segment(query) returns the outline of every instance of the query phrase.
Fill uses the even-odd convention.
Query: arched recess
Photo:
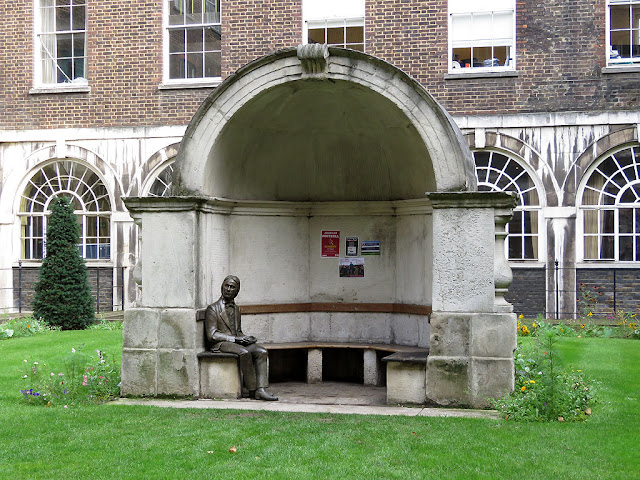
[[[620,145],[604,153],[588,168],[579,185],[577,196],[579,209],[578,222],[578,231],[581,236],[578,242],[578,258],[588,261],[595,260],[614,262],[640,262],[640,144],[635,141]]]
[[[174,163],[181,143],[177,142],[160,150],[150,157],[143,167],[141,173],[141,179],[140,196],[165,196],[169,195],[172,184]]]
[[[541,260],[544,254],[544,224],[542,216],[542,210],[544,206],[544,188],[534,171],[520,159],[503,151],[495,149],[484,149],[482,150],[473,150],[475,160],[479,191],[510,192],[516,193],[518,200],[518,205],[514,210],[513,217],[507,225],[507,236],[506,240],[507,258],[512,261],[527,260]]]
[[[22,188],[16,198],[18,219],[20,226],[20,258],[27,260],[41,260],[45,253],[44,240],[46,236],[47,222],[51,201],[58,196],[65,196],[70,198],[81,227],[79,245],[83,257],[89,260],[111,260],[111,247],[112,241],[111,216],[114,204],[113,195],[106,186],[104,179],[93,167],[76,159],[64,158],[41,163],[27,174]]]
[[[285,49],[250,63],[228,78],[206,99],[188,127],[179,151],[174,179],[174,194],[216,197],[244,200],[328,201],[392,200],[423,198],[426,191],[474,191],[476,187],[472,157],[459,130],[449,115],[417,82],[390,64],[360,52],[325,47],[322,54],[309,60],[316,66],[309,68],[304,57],[298,58],[296,49]]]

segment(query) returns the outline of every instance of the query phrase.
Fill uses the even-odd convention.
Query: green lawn
[[[0,467],[0,479],[120,479],[297,478],[438,479],[640,479],[640,341],[592,338],[565,338],[560,345],[567,363],[587,372],[600,382],[600,400],[588,421],[581,423],[532,424],[476,419],[420,418],[165,409],[151,407],[106,405],[66,409],[29,406],[21,401],[23,359],[49,364],[82,343],[89,352],[98,348],[110,354],[121,351],[121,331],[90,331],[82,332],[60,332],[0,341],[0,446],[3,458]],[[236,455],[227,452],[232,445],[238,448]]]

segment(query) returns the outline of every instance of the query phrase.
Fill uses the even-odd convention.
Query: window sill
[[[169,90],[186,89],[209,88],[214,88],[221,84],[221,79],[217,79],[213,79],[209,81],[185,82],[167,83],[163,83],[158,86],[158,90]]]
[[[56,94],[79,93],[90,93],[92,88],[88,85],[66,84],[60,84],[62,85],[41,86],[35,87],[29,90],[29,94],[35,95],[38,94]]]
[[[503,71],[488,71],[478,72],[468,71],[457,73],[448,73],[444,75],[444,80],[461,80],[481,78],[489,78],[512,77],[519,77],[519,72],[512,70],[505,70]]]
[[[632,73],[636,73],[640,72],[640,65],[636,64],[633,65],[629,64],[630,65],[611,66],[603,67],[600,71],[604,74]]]

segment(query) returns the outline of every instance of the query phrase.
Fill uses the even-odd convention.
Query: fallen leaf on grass
[[[591,415],[592,411],[591,412],[591,408],[587,408],[585,411],[586,416],[587,415]]]
[[[561,416],[559,416],[558,419],[559,422],[563,422],[566,420]]]
[[[232,446],[229,450],[230,453],[235,453],[237,452],[237,448],[234,446]]]

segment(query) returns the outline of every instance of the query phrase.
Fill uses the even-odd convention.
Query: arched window
[[[519,162],[503,154],[493,151],[475,151],[476,174],[478,179],[478,191],[514,192],[518,194],[518,204],[514,211],[513,217],[507,227],[508,237],[507,235],[508,256],[509,260],[535,260],[539,258],[538,252],[539,240],[540,198],[535,184],[532,177]]]
[[[607,156],[600,162],[590,174],[582,192],[581,205],[584,245],[584,260],[640,261],[640,146],[629,146]]]
[[[57,196],[65,196],[71,199],[78,221],[81,226],[81,244],[78,245],[84,258],[106,260],[110,259],[110,220],[111,206],[107,189],[95,172],[85,165],[69,160],[52,162],[40,168],[30,179],[22,195],[19,210],[21,225],[21,242],[22,248],[21,259],[42,259],[45,253],[45,241],[50,202]]]
[[[149,196],[160,197],[169,196],[172,184],[173,173],[174,169],[173,162],[172,162],[164,168],[163,168],[153,182],[151,186],[148,194]]]

